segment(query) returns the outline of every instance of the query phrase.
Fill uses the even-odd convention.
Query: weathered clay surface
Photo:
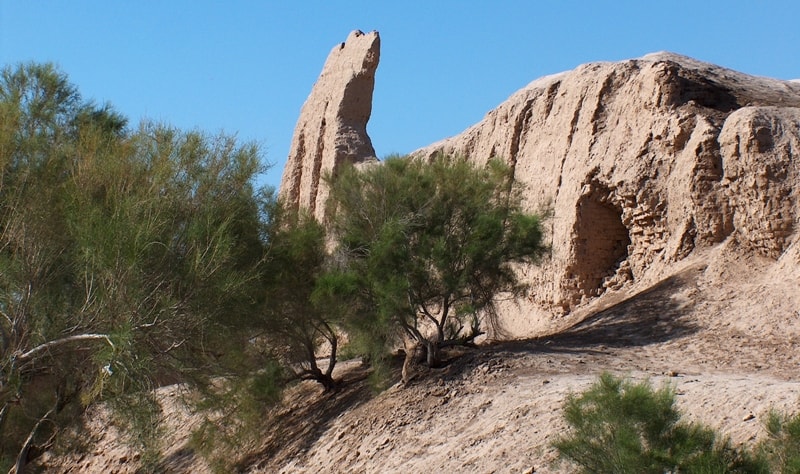
[[[537,324],[574,311],[604,294],[637,283],[654,283],[670,274],[692,253],[730,240],[736,252],[755,254],[778,261],[793,242],[797,247],[800,212],[800,84],[750,76],[670,53],[658,53],[620,63],[595,63],[532,82],[463,133],[415,152],[419,156],[431,156],[440,151],[464,155],[480,164],[496,156],[513,166],[516,182],[525,186],[529,209],[551,208],[553,216],[549,222],[553,254],[543,266],[523,269],[523,276],[532,284],[530,296],[507,310],[512,334],[535,334]]]
[[[303,106],[295,129],[288,159],[283,173],[279,194],[288,207],[306,209],[320,220],[324,220],[324,205],[328,195],[328,191],[323,179],[324,173],[335,173],[338,167],[345,162],[356,163],[375,160],[375,152],[366,130],[367,123],[371,115],[375,73],[378,65],[380,52],[380,38],[376,31],[368,33],[353,31],[345,42],[333,48],[327,59],[320,76]]]

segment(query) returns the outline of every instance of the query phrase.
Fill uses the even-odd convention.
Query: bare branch
[[[186,341],[187,339],[180,340],[182,341],[172,343],[168,348],[160,352],[163,354],[167,354],[174,349],[178,348],[183,345]]]
[[[16,358],[20,363],[32,359],[42,352],[46,351],[55,347],[74,342],[97,340],[104,340],[113,348],[115,347],[107,334],[79,334],[47,342],[33,348],[24,353],[18,354]]]
[[[414,339],[420,343],[424,343],[427,340],[417,328],[401,322],[401,326],[408,336]]]
[[[0,310],[0,315],[2,315],[7,321],[9,325],[9,327],[13,326],[13,322],[12,320],[4,311]]]
[[[421,308],[421,314],[428,318],[437,328],[440,324],[440,323],[438,319],[434,316],[432,314],[423,303],[418,306]]]
[[[15,465],[9,473],[21,474],[24,473],[27,462],[28,454],[33,443],[33,440],[42,423],[50,417],[55,410],[53,407],[38,420],[32,429],[24,443],[22,448],[19,453]]]
[[[2,427],[5,419],[5,417],[8,411],[8,407],[9,403],[5,402],[3,406],[0,410],[0,427]]]
[[[133,328],[136,330],[145,329],[146,329],[154,327],[159,323],[158,315],[155,315],[153,321],[149,323],[143,323]]]
[[[93,303],[94,301],[94,274],[91,275],[91,278],[89,278],[88,272],[84,272],[84,283],[86,290],[85,300],[81,309],[80,313],[86,312]]]

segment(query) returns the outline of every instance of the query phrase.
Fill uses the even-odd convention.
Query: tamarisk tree
[[[149,431],[157,414],[152,389],[163,383],[190,379],[199,374],[213,375],[211,368],[226,351],[227,319],[255,309],[255,290],[260,291],[259,266],[263,253],[259,222],[264,196],[255,191],[252,182],[260,169],[258,151],[254,146],[237,144],[233,138],[180,132],[165,126],[146,124],[131,132],[124,118],[108,107],[84,101],[65,75],[50,65],[28,64],[3,69],[0,78],[0,468],[23,471],[28,460],[52,443],[62,427],[77,425],[80,413],[93,402],[102,399],[131,414],[123,418]]]
[[[338,244],[334,258],[340,262],[341,278],[357,282],[357,292],[370,303],[363,306],[371,309],[351,315],[351,327],[368,328],[368,333],[383,337],[385,343],[400,339],[410,341],[424,351],[428,365],[435,366],[439,362],[439,350],[447,345],[470,343],[495,321],[495,298],[502,292],[518,293],[523,290],[516,277],[512,264],[534,262],[545,252],[540,216],[522,212],[520,188],[512,181],[510,168],[496,159],[480,169],[462,158],[440,155],[429,161],[391,156],[384,163],[359,170],[354,167],[342,168],[337,176],[328,178],[332,189],[329,203],[333,234]],[[407,350],[403,373],[406,382],[414,350]]]
[[[326,269],[327,256],[324,227],[311,216],[288,210],[279,204],[270,222],[269,239],[265,261],[265,301],[261,315],[253,321],[258,329],[262,330],[294,378],[319,382],[327,391],[335,387],[333,372],[337,360],[339,315],[343,311],[339,300],[333,298],[323,289],[318,289]],[[324,367],[318,366],[317,357],[322,354],[321,348],[327,354],[327,361]]]

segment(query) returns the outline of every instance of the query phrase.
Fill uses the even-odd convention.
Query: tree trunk
[[[332,376],[326,373],[322,373],[321,371],[317,371],[316,373],[312,375],[312,379],[319,383],[323,386],[325,392],[331,391],[336,387],[336,383]]]
[[[39,419],[32,429],[22,447],[17,457],[15,465],[10,472],[16,474],[24,474],[29,458],[29,454],[36,434],[43,422],[46,421],[55,410],[56,409],[50,409],[44,416]]]
[[[330,391],[337,387],[334,378],[330,374],[322,372],[317,366],[312,369],[305,369],[302,373],[298,374],[298,378],[304,380],[312,380],[321,384],[326,392]]]
[[[330,348],[329,363],[325,373],[326,376],[332,379],[332,375],[337,361],[337,352],[338,340],[334,333],[331,331],[331,337],[327,337],[330,344]]]
[[[437,341],[426,341],[427,359],[427,363],[428,367],[433,368],[437,367],[439,363],[439,345]]]
[[[404,340],[404,344],[405,356],[401,374],[403,384],[407,385],[413,377],[413,366],[415,362],[414,360],[416,356],[419,345],[417,341],[407,336]]]
[[[323,385],[325,392],[329,392],[335,389],[337,385],[334,379],[330,375],[326,374],[322,374],[322,375],[318,380],[319,383]]]

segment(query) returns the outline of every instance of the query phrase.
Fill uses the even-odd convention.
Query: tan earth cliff
[[[796,83],[750,76],[671,53],[658,53],[619,63],[595,63],[532,82],[463,133],[418,151],[417,155],[429,156],[440,151],[464,155],[478,164],[497,156],[512,165],[516,182],[524,186],[530,210],[551,208],[552,257],[540,268],[524,269],[531,286],[529,297],[520,308],[509,308],[509,327],[517,336],[537,332],[535,317],[527,321],[510,313],[538,314],[542,320],[568,313],[608,291],[639,281],[653,283],[673,272],[672,266],[696,251],[727,241],[735,244],[735,252],[756,254],[778,261],[790,246],[797,246],[800,209],[800,89]]]
[[[366,126],[371,114],[375,74],[378,65],[380,52],[380,39],[377,31],[366,33],[353,31],[345,42],[333,48],[326,61],[321,74],[301,110],[282,178],[279,195],[289,207],[306,209],[321,221],[324,217],[324,204],[328,195],[327,188],[322,178],[325,172],[335,173],[338,166],[344,162],[357,163],[375,160],[375,152],[366,131]]]
[[[491,158],[505,159],[514,169],[515,181],[526,188],[526,204],[531,211],[551,211],[548,227],[553,252],[541,266],[520,269],[524,280],[531,285],[528,297],[504,304],[504,335],[520,337],[552,332],[561,318],[616,290],[653,284],[680,269],[677,264],[695,252],[726,242],[731,252],[752,253],[777,263],[791,246],[798,246],[800,208],[800,83],[751,76],[675,54],[662,52],[629,61],[586,64],[571,71],[535,80],[461,134],[413,153],[422,158],[440,152],[463,155],[481,165]],[[321,221],[327,192],[320,178],[344,161],[371,160],[374,155],[366,129],[377,61],[378,35],[354,32],[343,46],[334,48],[302,112],[280,190],[293,206],[309,209]],[[796,275],[798,261],[788,263]],[[332,116],[359,118],[336,121]]]

